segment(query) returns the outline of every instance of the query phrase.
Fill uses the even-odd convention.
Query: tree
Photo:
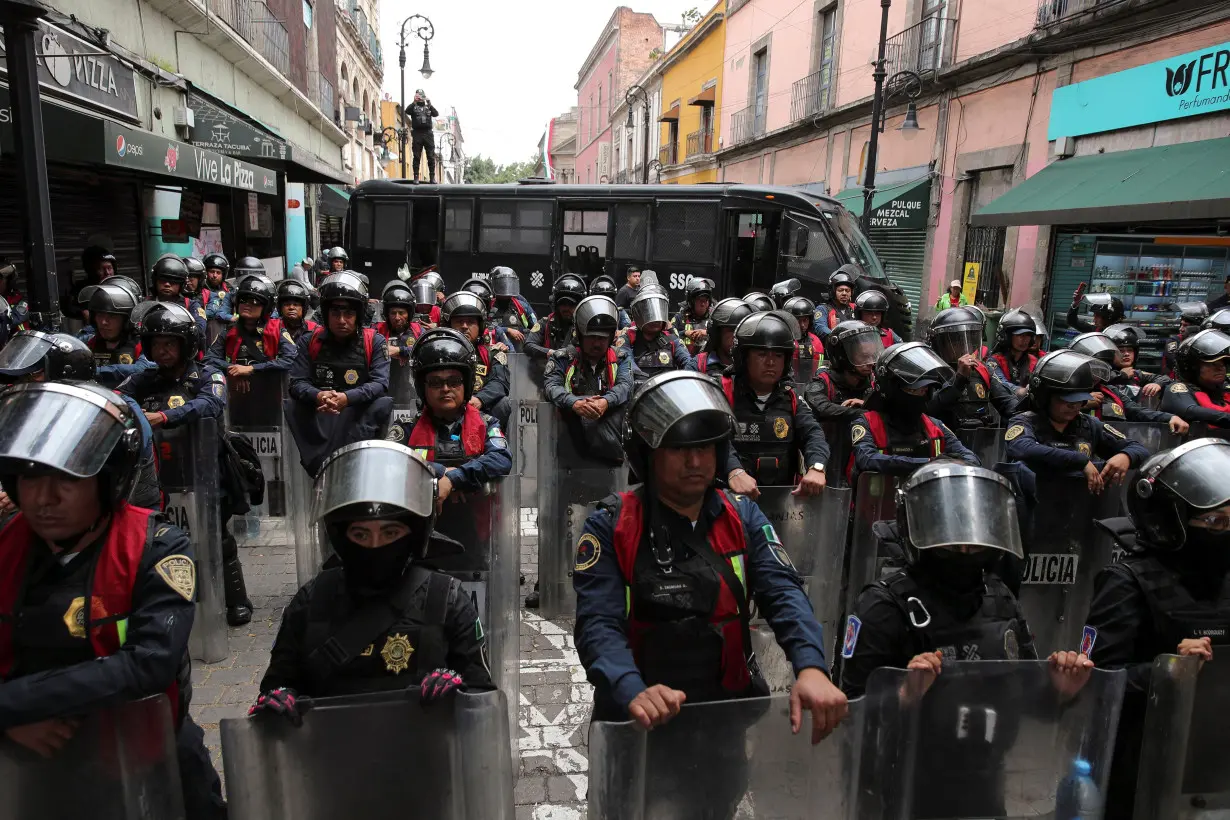
[[[538,162],[536,154],[524,162],[516,162],[505,165],[498,165],[491,159],[478,154],[466,160],[464,175],[464,182],[468,184],[498,184],[514,182],[523,178],[535,176]]]
[[[698,8],[694,7],[682,13],[683,24],[690,27],[693,26],[701,20],[702,15]]]

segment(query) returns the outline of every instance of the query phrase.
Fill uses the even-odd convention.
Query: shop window
[[[481,203],[479,247],[481,253],[498,253],[536,255],[548,255],[551,250],[552,203],[548,201],[533,201],[521,202],[490,201]]]
[[[445,208],[444,251],[449,252],[458,252],[467,253],[471,252],[473,202],[469,200],[446,200]]]
[[[654,238],[654,261],[685,263],[708,263],[713,261],[718,221],[718,202],[675,202],[658,202]]]

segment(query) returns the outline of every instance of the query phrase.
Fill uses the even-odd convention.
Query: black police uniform
[[[1098,417],[1105,421],[1112,421],[1119,419],[1131,422],[1169,424],[1173,414],[1144,407],[1139,403],[1132,379],[1118,371],[1110,383],[1103,385],[1098,391],[1112,395],[1119,400],[1115,401],[1108,396],[1097,411]]]
[[[547,400],[564,411],[561,415],[569,432],[574,448],[579,454],[593,457],[617,464],[623,462],[623,410],[632,394],[634,386],[631,356],[626,348],[611,348],[615,351],[616,378],[611,381],[609,365],[605,359],[593,366],[575,350],[563,350],[549,359],[544,372],[544,394]],[[581,397],[598,396],[608,401],[608,409],[601,419],[594,420],[582,418],[570,410]]]
[[[669,331],[664,329],[651,340],[645,338],[644,334],[637,333],[635,328],[629,328],[627,337],[621,337],[617,342],[617,346],[628,349],[631,353],[634,379],[643,380],[659,373],[675,370],[697,370],[692,357],[688,355],[685,345]]]
[[[511,404],[508,398],[510,393],[511,378],[508,366],[508,357],[505,351],[492,348],[485,339],[481,338],[475,346],[479,353],[478,360],[475,366],[475,386],[473,394],[481,403],[481,410],[495,417],[500,423],[502,427],[507,428],[511,414]],[[488,351],[487,362],[484,363],[481,351],[482,347]]]
[[[742,466],[761,486],[780,486],[797,484],[801,476],[815,464],[826,465],[831,452],[823,430],[806,405],[788,383],[778,382],[762,404],[744,377],[736,376],[723,377],[723,386],[731,390],[737,427],[726,466],[726,474]]]
[[[909,420],[883,412],[881,415],[888,441],[887,452],[881,452],[876,446],[865,419],[851,424],[850,432],[853,455],[853,467],[850,478],[851,487],[856,485],[858,475],[864,472],[875,472],[895,476],[908,476],[916,467],[942,456],[959,459],[975,466],[982,466],[976,454],[971,451],[938,419],[930,418],[942,435],[942,453],[938,455],[922,421],[922,414]],[[878,394],[873,394],[871,410],[880,404]]]
[[[1162,411],[1177,416],[1190,423],[1204,423],[1214,427],[1230,428],[1230,396],[1226,390],[1208,390],[1201,386],[1180,380],[1176,380],[1167,385],[1164,390],[1161,406]]]
[[[534,325],[527,335],[524,346],[524,353],[533,358],[545,359],[553,350],[561,350],[568,346],[572,337],[573,325],[571,320],[564,322],[553,313]]]
[[[1007,443],[1006,457],[1008,461],[1022,462],[1039,475],[1080,473],[1091,460],[1097,465],[1118,454],[1126,454],[1129,458],[1131,467],[1138,467],[1149,455],[1148,450],[1140,443],[1130,439],[1111,425],[1082,413],[1069,423],[1063,432],[1056,430],[1049,420],[1033,410],[1013,416],[1004,435]]]
[[[1002,353],[997,352],[987,361],[986,366],[993,376],[1005,383],[1013,390],[1020,387],[1028,387],[1031,374],[1030,364],[1031,360],[1036,364],[1037,358],[1032,354],[1027,352],[1014,359],[1014,350]]]
[[[86,342],[94,356],[97,380],[106,386],[114,388],[131,372],[128,366],[135,366],[141,355],[138,351],[140,340],[126,326],[119,339],[112,347],[95,332]]]
[[[826,365],[817,371],[813,380],[806,388],[804,398],[814,417],[822,423],[831,422],[845,426],[861,418],[863,413],[862,406],[847,407],[842,405],[845,401],[857,399],[865,402],[873,391],[871,379],[861,377],[856,385],[850,387],[838,372]]]
[[[432,104],[425,102],[412,102],[407,108],[407,115],[411,124],[413,167],[413,178],[416,180],[422,155],[426,150],[430,181],[434,182],[436,178],[434,129],[433,118],[440,115]]]
[[[1002,420],[1015,414],[1020,398],[1001,380],[996,378],[986,369],[974,368],[968,376],[958,371],[954,381],[936,390],[928,404],[927,411],[950,427],[964,429],[1001,426]]]
[[[224,413],[227,396],[226,377],[213,366],[193,360],[188,362],[181,376],[177,378],[160,368],[151,368],[132,374],[119,385],[116,391],[134,398],[145,412],[159,412],[166,418],[162,427],[169,429],[192,423],[203,418],[220,418]]]

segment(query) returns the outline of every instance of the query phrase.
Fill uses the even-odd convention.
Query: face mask
[[[891,417],[906,420],[916,420],[924,413],[928,400],[926,395],[916,396],[897,390],[892,399],[886,402],[886,412]]]
[[[1220,576],[1230,570],[1230,533],[1213,533],[1202,528],[1188,527],[1186,542],[1179,555],[1186,564],[1203,572]]]
[[[959,553],[948,549],[936,548],[921,551],[920,564],[928,570],[936,580],[940,581],[943,585],[957,592],[968,592],[980,587],[983,583],[983,573],[998,557],[996,551],[986,550],[975,553]]]
[[[412,555],[412,533],[382,547],[376,548],[362,548],[345,537],[344,525],[340,532],[330,539],[344,567],[346,584],[351,593],[363,597],[370,597],[389,591],[403,575]]]

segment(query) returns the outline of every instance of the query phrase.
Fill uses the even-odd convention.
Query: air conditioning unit
[[[195,126],[194,117],[194,110],[186,106],[181,105],[174,108],[173,113],[173,119],[174,125],[178,128],[190,129]]]
[[[353,169],[353,163],[351,159],[347,157],[343,161],[343,165],[344,169],[349,170]]]

